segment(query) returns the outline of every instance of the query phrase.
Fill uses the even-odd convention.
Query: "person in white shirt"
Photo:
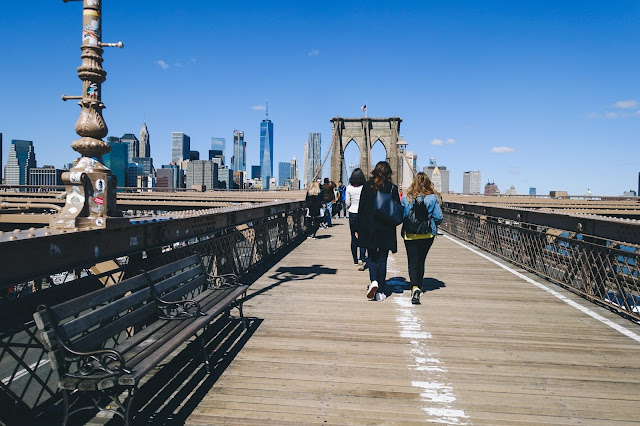
[[[349,213],[349,222],[351,233],[351,251],[354,262],[354,264],[357,264],[360,271],[364,271],[365,253],[365,248],[360,246],[359,246],[356,234],[358,216],[358,212],[360,196],[362,190],[362,186],[366,181],[365,175],[359,167],[353,170],[349,182],[349,184],[346,189],[345,202],[347,210]],[[359,257],[358,254],[358,246],[359,248]]]

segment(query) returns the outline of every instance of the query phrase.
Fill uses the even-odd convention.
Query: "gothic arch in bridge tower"
[[[346,182],[344,152],[349,143],[356,143],[360,152],[360,167],[368,179],[373,166],[371,156],[371,149],[376,142],[382,143],[387,153],[387,159],[393,171],[392,181],[400,186],[399,178],[400,160],[397,144],[399,139],[401,118],[397,117],[383,118],[349,118],[335,117],[330,120],[332,124],[331,167],[330,177],[335,183],[341,180]]]

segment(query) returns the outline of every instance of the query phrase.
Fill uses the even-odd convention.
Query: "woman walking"
[[[365,248],[360,245],[356,236],[356,226],[358,218],[358,212],[359,208],[360,196],[362,190],[362,186],[366,181],[364,174],[360,168],[355,168],[352,173],[349,181],[349,185],[346,187],[345,200],[346,209],[349,213],[349,223],[351,234],[351,253],[355,264],[358,264],[358,269],[364,272]],[[359,257],[358,254],[358,246],[359,248]]]
[[[424,172],[418,172],[415,177],[406,194],[402,199],[402,204],[404,208],[404,220],[402,230],[402,234],[407,254],[409,275],[412,288],[412,304],[420,304],[421,288],[425,270],[425,260],[437,234],[437,226],[442,222],[443,218],[441,207],[441,197],[434,188],[432,182]]]
[[[311,183],[306,196],[306,200],[308,211],[309,209],[308,216],[310,220],[310,234],[308,238],[315,239],[320,223],[323,218],[324,214],[321,210],[322,205],[324,200],[323,195],[320,189],[320,184],[316,181],[311,182]]]
[[[372,178],[363,185],[360,197],[356,230],[360,246],[366,248],[368,253],[367,265],[371,282],[367,289],[367,295],[368,299],[383,300],[387,297],[385,293],[387,260],[389,251],[397,253],[397,240],[395,226],[382,222],[374,216],[374,205],[378,191],[389,194],[394,202],[400,203],[398,188],[391,181],[392,170],[386,160],[377,163],[372,173]]]

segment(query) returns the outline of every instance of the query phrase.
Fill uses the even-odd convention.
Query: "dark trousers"
[[[378,281],[378,292],[385,292],[387,261],[389,250],[377,248],[368,248],[368,266],[370,278],[370,281]]]
[[[412,287],[416,286],[421,288],[425,270],[425,263],[426,257],[433,243],[434,238],[426,238],[428,239],[410,240],[404,240],[408,261],[408,267],[410,280]]]
[[[321,217],[305,217],[305,220],[307,223],[308,234],[315,237],[319,227],[320,223],[320,221],[324,219]]]
[[[360,246],[359,250],[359,258],[358,255],[358,240],[354,233],[356,232],[354,228],[357,222],[358,214],[349,212],[349,223],[351,234],[351,251],[354,262],[356,262],[359,260],[365,260],[365,248]]]

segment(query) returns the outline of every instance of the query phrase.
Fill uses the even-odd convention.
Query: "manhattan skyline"
[[[302,158],[309,131],[324,135],[322,159],[331,143],[330,117],[361,117],[361,106],[366,103],[369,117],[401,116],[401,132],[418,158],[419,170],[433,157],[451,171],[451,190],[462,191],[462,172],[481,169],[483,180],[494,180],[503,191],[513,185],[521,195],[536,186],[539,195],[561,189],[578,196],[590,189],[595,195],[618,195],[637,186],[640,125],[640,95],[637,82],[640,5],[637,1],[599,2],[464,2],[453,5],[406,2],[399,4],[348,1],[339,5],[340,14],[331,7],[293,2],[278,3],[218,4],[207,2],[123,2],[103,1],[103,37],[106,42],[124,41],[125,49],[105,49],[106,80],[101,89],[110,136],[136,133],[144,121],[152,135],[154,164],[167,164],[171,157],[171,131],[190,134],[193,150],[207,153],[212,136],[232,138],[234,128],[245,130],[247,166],[259,164],[259,125],[264,116],[265,99],[269,97],[269,115],[275,126],[273,163]],[[3,156],[5,166],[10,140],[33,140],[40,164],[64,165],[79,157],[69,146],[77,137],[73,128],[81,110],[74,102],[61,102],[60,94],[78,95],[82,88],[75,69],[80,65],[80,3],[45,2],[32,7],[21,1],[0,5],[0,36],[4,41],[2,52],[6,65],[1,72],[0,132],[4,133]],[[237,31],[237,22],[243,22],[242,31]],[[48,47],[43,49],[43,33]]]

